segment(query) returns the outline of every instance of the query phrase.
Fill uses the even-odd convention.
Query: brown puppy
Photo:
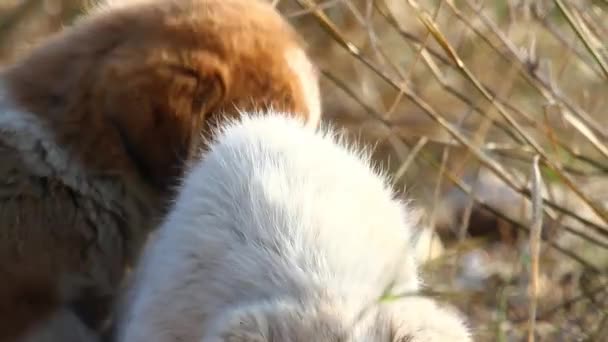
[[[125,266],[132,262],[149,230],[153,228],[187,162],[209,128],[225,116],[237,116],[242,111],[269,108],[304,116],[313,127],[319,120],[320,108],[316,74],[294,31],[269,4],[252,0],[131,0],[106,3],[36,48],[26,57],[0,73],[0,284],[0,341],[13,341],[27,330],[68,305],[93,329],[98,329],[106,317],[123,276]]]

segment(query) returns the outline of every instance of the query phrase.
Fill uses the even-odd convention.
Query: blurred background
[[[608,341],[608,0],[265,0],[274,4],[301,34],[323,75],[321,82],[325,119],[345,128],[350,134],[374,147],[376,161],[391,172],[396,188],[412,199],[412,206],[423,208],[420,229],[416,235],[417,256],[424,265],[423,275],[430,293],[450,302],[469,315],[476,341],[518,341],[533,338],[539,341]],[[86,9],[92,0],[0,0],[0,66],[17,58],[37,42],[71,22]]]

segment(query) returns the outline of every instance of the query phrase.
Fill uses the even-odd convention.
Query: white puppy
[[[381,303],[377,303],[391,284],[392,292],[409,293],[419,290],[419,281],[409,240],[412,223],[405,205],[395,197],[386,178],[371,166],[369,157],[349,147],[331,130],[314,131],[296,119],[273,114],[262,116],[254,115],[224,126],[201,161],[192,166],[182,184],[172,210],[145,250],[135,275],[119,331],[119,340],[126,342],[180,341],[187,342],[305,342],[356,341],[401,342],[470,341],[468,330],[456,313],[440,307],[429,299],[412,296]]]

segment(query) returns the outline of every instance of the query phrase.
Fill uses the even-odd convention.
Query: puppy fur
[[[118,342],[257,342],[336,341],[419,342],[470,341],[468,330],[456,313],[426,298],[411,296],[380,304],[375,304],[391,283],[393,293],[414,293],[420,287],[410,239],[413,224],[407,206],[395,197],[385,176],[372,167],[367,155],[346,144],[343,138],[332,129],[315,130],[305,127],[302,121],[281,113],[246,116],[223,127],[207,153],[186,174],[172,209],[147,246],[134,273],[134,282],[127,293],[118,335]]]
[[[100,337],[96,332],[82,324],[79,317],[72,311],[66,308],[62,308],[56,311],[48,318],[35,324],[20,340],[20,342],[100,342]]]
[[[75,306],[75,312],[96,329],[104,321],[127,265],[136,257],[148,231],[153,228],[186,164],[211,129],[224,118],[237,117],[241,110],[274,108],[299,117],[314,127],[320,119],[320,106],[316,72],[305,52],[299,38],[288,24],[269,4],[253,0],[123,0],[103,3],[68,28],[44,41],[18,62],[0,71],[0,269],[0,341],[10,341],[63,306]]]

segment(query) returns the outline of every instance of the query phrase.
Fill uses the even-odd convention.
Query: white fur
[[[181,341],[185,342],[254,341],[284,342],[297,341],[325,342],[334,341],[386,342],[408,341],[410,335],[414,342],[469,341],[468,332],[456,314],[441,308],[428,299],[413,296],[379,305],[374,304],[394,280],[393,293],[415,292],[419,286],[410,240],[411,223],[405,204],[395,198],[385,177],[373,169],[367,156],[349,147],[331,130],[316,132],[297,120],[281,114],[269,114],[262,116],[251,116],[225,126],[201,161],[194,165],[184,179],[172,210],[145,250],[135,274],[134,284],[127,297],[127,307],[119,329],[119,341],[132,342]]]
[[[308,109],[308,127],[317,127],[321,120],[321,98],[319,88],[318,77],[316,68],[310,61],[304,50],[297,48],[286,50],[285,57],[288,65],[297,77]]]

